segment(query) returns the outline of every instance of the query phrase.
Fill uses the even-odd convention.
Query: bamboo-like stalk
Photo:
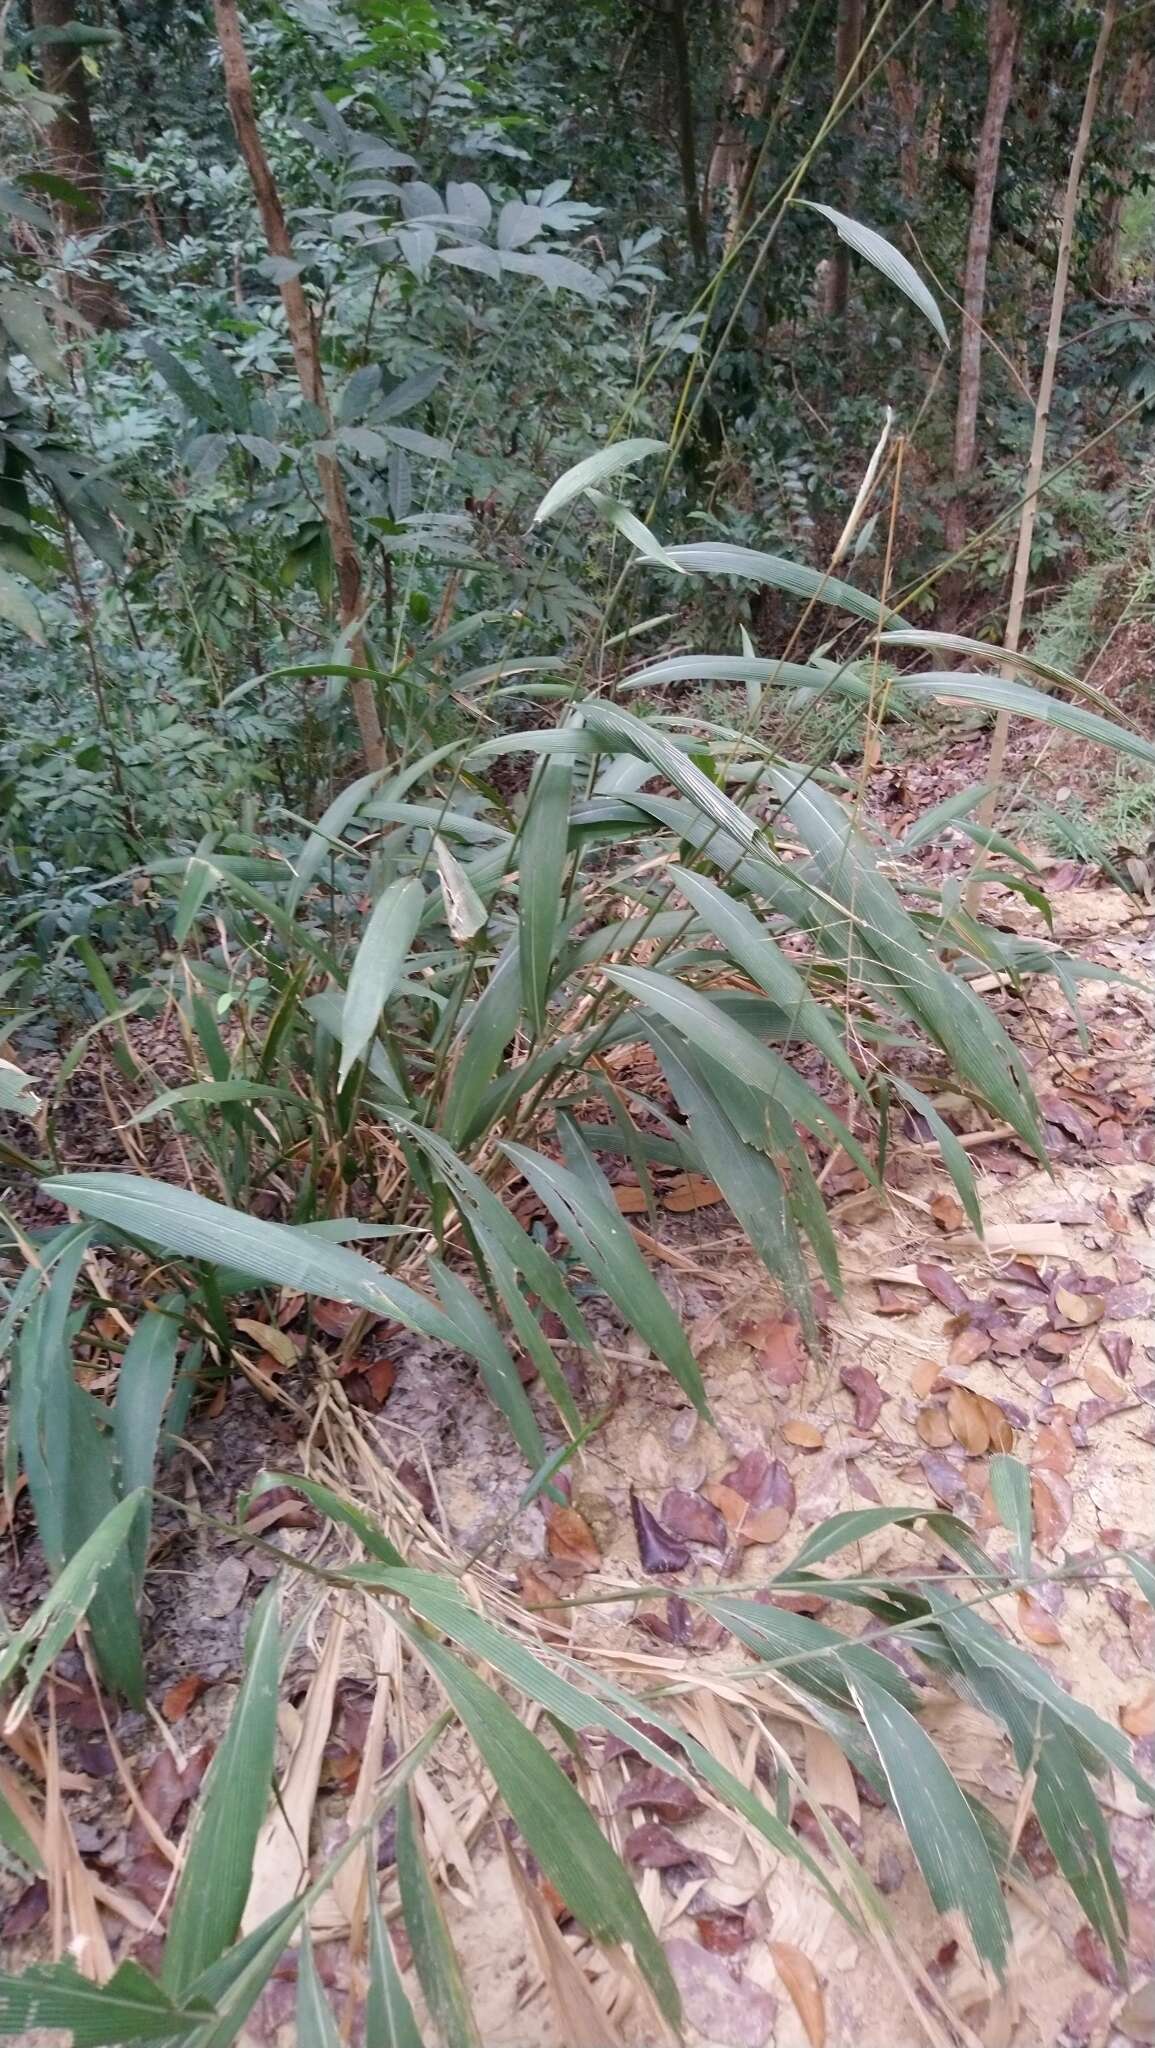
[[[1097,109],[1108,47],[1118,14],[1118,0],[1106,0],[1088,80],[1081,118],[1068,174],[1046,342],[1035,411],[1034,426],[1023,505],[1021,511],[1004,646],[1012,653],[1018,650],[1029,580],[1030,558],[1045,456],[1047,433],[1066,297],[1076,212],[1082,173]],[[993,823],[1004,765],[1009,726],[1009,713],[1002,709],[997,713],[986,779],[990,787],[978,813],[979,823],[988,827]],[[982,885],[971,890],[967,906],[974,911]]]

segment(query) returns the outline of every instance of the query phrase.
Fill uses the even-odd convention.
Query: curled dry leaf
[[[251,1318],[239,1317],[234,1320],[233,1327],[249,1337],[265,1355],[262,1361],[264,1370],[274,1372],[292,1369],[299,1361],[300,1351],[297,1341],[284,1330]]]
[[[794,1447],[809,1452],[819,1451],[823,1446],[824,1440],[822,1432],[814,1425],[802,1419],[794,1419],[783,1425],[781,1433],[784,1439]]]
[[[962,1205],[956,1196],[944,1190],[937,1193],[931,1198],[929,1206],[932,1217],[939,1228],[947,1232],[954,1232],[963,1228],[966,1218]]]
[[[786,1317],[779,1319],[767,1319],[754,1327],[749,1334],[757,1348],[758,1362],[775,1385],[787,1390],[801,1383],[805,1375],[806,1357],[800,1325],[796,1318]]]
[[[1086,1328],[1100,1320],[1105,1312],[1106,1300],[1104,1295],[1079,1293],[1058,1283],[1054,1290],[1053,1301],[1056,1312],[1063,1322],[1078,1328]]]
[[[982,1399],[965,1387],[953,1386],[947,1400],[947,1417],[952,1435],[972,1455],[981,1455],[990,1447],[990,1433]]]
[[[684,1822],[700,1810],[703,1803],[693,1786],[685,1780],[653,1765],[631,1776],[616,1801],[619,1811],[645,1807],[666,1823]]]
[[[918,1277],[922,1284],[940,1303],[954,1314],[965,1313],[972,1305],[969,1298],[948,1270],[932,1263],[919,1263],[916,1268]]]
[[[726,1961],[689,1940],[673,1939],[666,1943],[666,1956],[680,1993],[685,2016],[693,2027],[722,2048],[765,2048],[772,2036],[777,2012],[777,2001],[746,1977],[733,1974]]]
[[[699,1494],[675,1488],[668,1491],[664,1497],[661,1509],[661,1522],[670,1534],[687,1542],[695,1542],[720,1550],[726,1549],[727,1535],[726,1524],[718,1508]]]
[[[665,1825],[652,1820],[634,1828],[626,1837],[623,1847],[626,1860],[638,1868],[659,1870],[692,1866],[698,1870],[704,1869],[701,1859]]]
[[[640,1560],[646,1571],[663,1573],[683,1570],[691,1561],[691,1553],[687,1544],[670,1533],[631,1489],[630,1503]]]
[[[171,1723],[176,1723],[183,1719],[202,1692],[206,1690],[210,1682],[206,1677],[196,1673],[187,1675],[169,1687],[162,1699],[161,1710],[165,1719]]]
[[[916,1433],[921,1441],[931,1449],[947,1449],[955,1439],[947,1410],[936,1404],[929,1404],[920,1409],[915,1422]]]
[[[1017,1597],[1018,1623],[1020,1630],[1031,1642],[1044,1647],[1063,1646],[1064,1638],[1058,1624],[1042,1605],[1027,1592],[1021,1590]]]
[[[705,1909],[694,1913],[694,1923],[703,1947],[714,1954],[726,1956],[738,1953],[750,1944],[752,1936],[745,1910],[711,1905]]]
[[[791,1944],[772,1941],[769,1945],[776,1969],[798,2013],[812,2048],[826,2048],[826,2019],[824,1998],[821,1983],[814,1965],[803,1952]]]
[[[1119,1711],[1119,1722],[1124,1729],[1135,1741],[1141,1741],[1155,1734],[1155,1683],[1149,1683],[1135,1699],[1124,1704]]]
[[[1053,1471],[1041,1472],[1036,1468],[1031,1479],[1031,1498],[1036,1540],[1045,1554],[1052,1555],[1066,1531],[1070,1521],[1073,1505],[1070,1486],[1065,1479]]]
[[[551,1557],[574,1559],[588,1569],[595,1569],[601,1564],[601,1556],[592,1531],[583,1516],[575,1508],[551,1506],[547,1512],[547,1548]]]
[[[840,1368],[840,1383],[853,1395],[855,1406],[855,1426],[864,1432],[872,1430],[877,1422],[884,1402],[887,1398],[873,1372],[863,1365],[851,1365]]]

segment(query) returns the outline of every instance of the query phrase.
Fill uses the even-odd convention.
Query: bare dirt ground
[[[1155,1241],[1148,1230],[1155,1184],[1151,921],[1136,900],[1055,867],[1049,877],[1059,939],[1132,981],[1082,983],[1087,1045],[1053,983],[997,998],[1032,1068],[1048,1124],[1054,1176],[967,1109],[962,1117],[984,1207],[985,1243],[970,1232],[936,1153],[909,1127],[896,1135],[893,1197],[885,1206],[849,1171],[828,1181],[846,1280],[845,1298],[827,1306],[823,1353],[811,1358],[721,1206],[630,1217],[646,1234],[705,1374],[715,1427],[697,1421],[671,1380],[606,1317],[606,1380],[584,1388],[583,1406],[607,1419],[574,1465],[568,1511],[517,1510],[525,1471],[466,1366],[416,1345],[389,1354],[393,1383],[378,1414],[350,1407],[344,1389],[296,1375],[233,1387],[169,1478],[193,1519],[193,1536],[162,1511],[149,1651],[156,1712],[106,1725],[77,1657],[54,1688],[64,1776],[48,1795],[72,1830],[67,1900],[60,1900],[0,1876],[7,1943],[18,1954],[44,1954],[69,1926],[150,1959],[174,1864],[153,1837],[174,1843],[234,1693],[246,1615],[276,1559],[229,1543],[216,1531],[259,1466],[310,1464],[371,1506],[419,1557],[473,1573],[488,1597],[522,1620],[553,1598],[612,1595],[528,1623],[639,1692],[659,1685],[692,1731],[753,1784],[752,1705],[774,1728],[891,1907],[893,1937],[869,1944],[850,1934],[808,1879],[725,1813],[628,1806],[631,1759],[586,1757],[579,1778],[621,1848],[638,1826],[659,1828],[636,1863],[645,1906],[675,1961],[695,2047],[902,2048],[927,2039],[1012,2048],[1101,2048],[1154,2034],[1116,2030],[1125,1993],[1037,1842],[1029,1842],[1039,1890],[1011,1901],[1017,1948],[1008,1987],[995,1995],[971,1960],[962,1933],[936,1917],[901,1833],[832,1749],[766,1685],[751,1688],[745,1655],[693,1617],[677,1590],[686,1583],[762,1583],[787,1563],[812,1525],[839,1509],[869,1503],[951,1506],[1000,1557],[1009,1549],[986,1482],[989,1453],[1011,1448],[1032,1467],[1036,1546],[1049,1562],[1086,1559],[1087,1571],[1006,1608],[1006,1626],[1091,1706],[1132,1732],[1149,1767],[1155,1753],[1155,1618],[1137,1591],[1097,1582],[1096,1559],[1155,1546]],[[514,1861],[469,1755],[449,1742],[417,1786],[429,1844],[486,2048],[542,2048],[566,2037],[591,2048],[590,2017],[575,2017],[572,1965],[594,1989],[597,2039],[647,2045],[667,2040],[628,1964],[599,1955]],[[308,1615],[281,1718],[286,1759],[319,1744],[320,1788],[302,1809],[315,1852],[331,1848],[378,1774],[434,1707],[377,1611],[324,1601]],[[1155,1825],[1118,1781],[1109,1796],[1110,1831],[1131,1907],[1133,1985],[1155,1972]],[[1018,1791],[1004,1746],[979,1714],[944,1695],[924,1717],[961,1781],[1012,1820]],[[664,1604],[640,1609],[629,1589],[642,1576],[631,1495],[689,1547]],[[252,2019],[254,2041],[293,2040],[291,1962]],[[348,1985],[346,1897],[318,1929],[327,1977]],[[51,1747],[28,1724],[4,1767],[34,1789]],[[297,1884],[301,1857],[291,1835],[270,1843],[265,1897]],[[863,1568],[926,1558],[916,1539],[883,1531],[864,1548]],[[311,1556],[326,1539],[293,1513],[266,1531],[268,1543]],[[26,1539],[7,1597],[21,1611],[39,1585],[35,1551]],[[999,898],[1005,924],[1034,931],[1035,913]]]

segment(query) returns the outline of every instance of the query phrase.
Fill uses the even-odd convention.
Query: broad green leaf
[[[277,1101],[297,1109],[308,1109],[308,1104],[292,1091],[246,1079],[240,1080],[231,1079],[196,1082],[165,1091],[127,1119],[127,1126],[139,1126],[153,1121],[174,1109],[185,1106],[212,1106],[253,1101]]]
[[[489,915],[470,878],[440,834],[435,834],[433,844],[440,886],[451,937],[457,945],[468,945],[485,926]]]
[[[138,1491],[119,1502],[57,1574],[50,1591],[29,1619],[0,1649],[0,1694],[23,1665],[23,1689],[8,1710],[8,1725],[14,1727],[28,1710],[41,1679],[89,1609],[94,1596],[105,1579],[111,1563],[125,1550],[135,1523],[145,1506],[145,1496]]]
[[[901,852],[908,854],[935,840],[944,828],[968,816],[989,792],[989,785],[977,784],[952,794],[923,814],[906,833],[900,842]]]
[[[1019,1459],[1007,1454],[997,1454],[990,1459],[988,1476],[995,1508],[1003,1525],[1015,1538],[1017,1566],[1020,1577],[1029,1578],[1031,1562],[1032,1517],[1030,1475],[1027,1468]]]
[[[741,847],[769,850],[759,827],[668,738],[645,721],[615,705],[599,700],[585,700],[577,707],[587,728],[612,751],[638,754],[671,782],[713,825],[733,834]]]
[[[894,686],[906,695],[934,700],[955,700],[976,703],[1057,726],[1140,760],[1150,767],[1155,765],[1155,744],[1142,735],[1081,706],[1004,678],[950,671],[944,672],[921,672],[899,678]]]
[[[730,575],[785,591],[802,600],[832,605],[876,625],[899,615],[889,612],[877,600],[844,581],[784,557],[732,544],[710,541],[671,546],[664,550],[678,569],[704,575]]]
[[[896,1073],[891,1073],[888,1077],[892,1086],[926,1120],[938,1145],[964,1209],[977,1235],[981,1238],[984,1234],[982,1215],[973,1169],[968,1154],[955,1133],[935,1108],[927,1096]]]
[[[903,1703],[915,1704],[916,1696],[908,1681],[885,1656],[805,1616],[735,1595],[710,1593],[707,1609],[783,1680],[834,1708],[850,1705],[850,1687],[858,1675]],[[696,1590],[688,1590],[685,1597],[697,1599]]]
[[[582,493],[649,456],[666,452],[668,443],[650,438],[636,438],[618,442],[597,452],[574,465],[555,481],[540,502],[533,516],[532,525],[539,525],[554,515]]]
[[[405,968],[425,901],[425,891],[415,877],[397,881],[383,892],[370,917],[351,968],[341,1016],[341,1055],[338,1082],[340,1088],[372,1039],[383,1010]]]
[[[46,635],[36,606],[13,575],[0,569],[0,621],[12,626],[41,648],[47,645]]]
[[[272,1581],[253,1610],[247,1638],[245,1675],[224,1737],[214,1757],[199,1798],[169,1920],[162,1975],[165,1986],[176,1996],[188,1990],[201,1973],[222,1956],[238,1932],[250,1886],[255,1847],[269,1802],[275,1752],[280,1669],[279,1587]]]
[[[743,1081],[786,1109],[814,1133],[841,1147],[875,1186],[878,1177],[865,1152],[843,1121],[793,1070],[787,1062],[738,1024],[705,995],[670,976],[649,969],[615,968],[607,970],[607,979],[674,1026],[688,1040],[715,1061],[734,1070]]]
[[[655,1023],[648,1031],[679,1109],[688,1120],[691,1138],[705,1174],[717,1185],[771,1276],[781,1285],[789,1302],[798,1310],[808,1341],[816,1345],[818,1332],[810,1286],[781,1175],[766,1153],[750,1148],[683,1058],[677,1036]]]
[[[23,1863],[31,1870],[40,1873],[44,1868],[42,1859],[16,1810],[0,1787],[0,1847],[6,1856]]]
[[[497,1789],[546,1877],[555,1885],[581,1925],[604,1945],[630,1944],[668,2022],[676,2028],[680,2019],[680,2002],[664,1953],[623,1865],[602,1834],[587,1804],[542,1743],[527,1729],[497,1693],[447,1649],[410,1624],[401,1624],[405,1635],[437,1679],[460,1716],[497,1784]]]
[[[880,233],[827,204],[811,201],[798,202],[821,214],[830,221],[843,241],[898,287],[924,315],[948,349],[949,340],[944,321],[935,299],[913,265]]]
[[[260,1281],[329,1299],[346,1301],[452,1345],[469,1348],[460,1331],[432,1303],[349,1248],[325,1242],[290,1227],[253,1218],[186,1189],[128,1174],[97,1173],[59,1176],[41,1183],[46,1193],[63,1204],[163,1249],[247,1274]]]
[[[1134,1552],[1124,1552],[1124,1558],[1136,1582],[1149,1605],[1155,1608],[1155,1574],[1150,1565]]]
[[[45,294],[12,286],[4,286],[0,291],[0,322],[16,352],[23,354],[41,374],[54,383],[67,384],[67,371],[57,348],[45,307],[58,304]]]
[[[368,1885],[369,1953],[369,1983],[366,2003],[364,2048],[422,2048],[421,2037],[396,1964],[391,1940],[384,1922],[377,1885]]]
[[[412,1791],[407,1790],[397,1805],[396,1858],[403,1917],[412,1948],[414,1963],[424,1996],[446,2048],[483,2048],[445,1918],[427,1863]],[[424,1638],[419,1646],[425,1655]]]
[[[892,1799],[912,1845],[936,1908],[943,1913],[958,1911],[966,1919],[980,1956],[1003,1975],[1011,1936],[1010,1924],[998,1877],[984,1835],[967,1800],[939,1752],[913,1715],[882,1687],[857,1672],[849,1676],[850,1689],[878,1753]]]
[[[296,2048],[340,2048],[340,2037],[333,2014],[324,1993],[317,1970],[311,1939],[307,1923],[302,1931],[297,1980]]]
[[[444,1138],[451,1147],[467,1143],[476,1133],[476,1121],[483,1098],[502,1062],[502,1054],[519,1028],[524,981],[521,972],[519,943],[514,939],[504,950],[484,990],[460,1028],[454,1043],[452,1077],[440,1121]]]
[[[521,1146],[507,1143],[501,1147],[534,1189],[593,1276],[620,1309],[628,1321],[672,1373],[698,1412],[708,1419],[709,1413],[701,1377],[680,1322],[647,1266],[616,1206],[592,1198],[581,1181],[565,1168]]]
[[[870,686],[850,668],[825,668],[750,656],[695,655],[670,656],[629,672],[618,685],[619,690],[632,692],[673,683],[713,681],[739,683],[759,689],[769,686],[827,692],[869,702]],[[672,560],[663,552],[663,560]]]
[[[112,1412],[113,1438],[119,1469],[120,1488],[124,1492],[152,1488],[162,1420],[173,1385],[184,1297],[172,1296],[157,1310],[142,1314],[123,1355]],[[146,1512],[134,1528],[130,1549],[138,1591],[142,1587],[151,1518]]]
[[[679,866],[672,870],[677,887],[730,956],[791,1018],[792,1034],[812,1043],[860,1095],[866,1096],[866,1088],[829,1014],[815,999],[798,969],[781,951],[754,913],[725,889],[691,869]]]
[[[345,830],[362,806],[381,788],[385,772],[378,769],[358,778],[339,793],[323,814],[307,841],[295,865],[294,879],[287,898],[287,908],[291,912],[295,911],[326,861],[342,850],[339,845]]]
[[[547,1007],[562,907],[562,882],[568,846],[573,765],[566,757],[545,757],[540,761],[530,786],[517,847],[519,943],[523,1002],[534,1037],[540,1039],[546,1028]]]
[[[72,1961],[30,1967],[18,1976],[0,1976],[0,2036],[30,2036],[43,2030],[69,2030],[74,2048],[120,2048],[136,2042],[182,2040],[197,2032],[212,2015],[212,2007],[201,1999],[173,2000],[134,1960],[125,1959],[104,1986],[82,1976]]]
[[[640,555],[676,571],[677,567],[649,527],[622,502],[597,489],[587,489],[586,496],[606,522],[634,544]]]

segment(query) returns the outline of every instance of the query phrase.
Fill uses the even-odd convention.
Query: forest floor
[[[826,1179],[847,1289],[824,1306],[822,1354],[813,1357],[710,1188],[666,1182],[652,1218],[623,1186],[622,1202],[684,1322],[705,1378],[715,1426],[697,1420],[670,1378],[604,1315],[604,1382],[583,1387],[583,1409],[606,1418],[573,1465],[568,1507],[519,1509],[525,1468],[465,1362],[416,1341],[366,1348],[353,1378],[319,1377],[316,1356],[283,1373],[267,1354],[214,1400],[165,1483],[183,1507],[160,1508],[147,1629],[153,1709],[108,1722],[78,1654],[57,1677],[54,1732],[26,1723],[14,1746],[22,1772],[45,1774],[68,1875],[54,1932],[131,1942],[148,1961],[182,1823],[235,1690],[247,1615],[280,1550],[312,1559],[328,1542],[301,1504],[275,1495],[243,1545],[220,1534],[259,1468],[310,1469],[369,1507],[413,1558],[461,1573],[476,1597],[639,1693],[652,1689],[731,1768],[754,1784],[751,1711],[772,1725],[892,1909],[892,1934],[868,1945],[849,1932],[808,1879],[732,1816],[638,1779],[638,1759],[590,1750],[575,1764],[582,1788],[637,1871],[644,1902],[672,1957],[694,2040],[738,2048],[897,2048],[955,2039],[997,2048],[1108,2048],[1125,1993],[1029,1823],[1021,1844],[1039,1888],[1011,1898],[1017,1950],[1007,1989],[992,1995],[957,1928],[936,1918],[901,1832],[832,1745],[678,1594],[687,1583],[759,1586],[791,1559],[809,1529],[837,1510],[871,1503],[950,1506],[1001,1556],[1010,1548],[988,1492],[988,1453],[1011,1448],[1030,1465],[1037,1551],[1088,1566],[1002,1613],[1010,1631],[1155,1762],[1155,1616],[1138,1595],[1098,1582],[1097,1560],[1155,1544],[1155,1078],[1152,1071],[1154,928],[1144,904],[1067,863],[1043,861],[1059,942],[1123,979],[1080,982],[1086,1040],[1054,982],[993,996],[1032,1071],[1047,1123],[1053,1175],[956,1099],[981,1194],[986,1242],[971,1233],[934,1147],[896,1139],[885,1204],[850,1169]],[[486,2048],[664,2042],[635,1973],[553,1917],[555,1899],[497,1822],[467,1752],[446,1741],[416,1791]],[[273,1821],[250,1907],[265,1911],[299,1882],[299,1838],[331,1851],[386,1760],[421,1726],[432,1706],[380,1608],[300,1592],[302,1628],[282,1717],[289,1824]],[[1113,1845],[1131,1908],[1133,1983],[1155,1973],[1155,1822],[1117,1781],[1106,1802]],[[1016,1782],[991,1724],[955,1699],[929,1695],[925,1718],[959,1779],[1012,1821]],[[0,1877],[0,1922],[9,1952],[44,1955],[54,1935],[50,1892]],[[942,758],[896,770],[878,796],[891,830],[944,793]],[[346,1988],[352,1892],[338,1886],[320,1930],[323,1975]],[[253,2015],[253,2040],[292,2041],[292,1959]],[[39,1563],[18,1506],[6,1603],[19,1614],[40,1588]],[[926,1561],[923,1540],[886,1530],[863,1547],[861,1568]],[[991,902],[1005,927],[1045,937],[1037,911],[1005,892]],[[672,1562],[668,1600],[640,1610],[630,1583]],[[958,787],[975,779],[962,735],[951,752]],[[801,1807],[793,1825],[823,1854],[816,1821]],[[582,2006],[581,1982],[594,1986],[596,2018]]]

